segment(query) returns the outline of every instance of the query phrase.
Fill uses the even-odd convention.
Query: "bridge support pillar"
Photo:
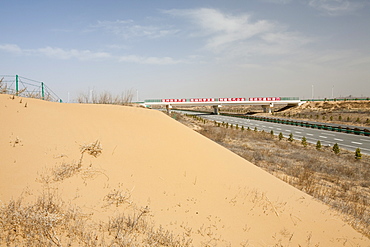
[[[220,105],[215,105],[213,106],[214,110],[214,114],[216,115],[219,115],[219,108],[222,106]]]
[[[268,105],[264,105],[262,106],[264,113],[270,113],[271,114],[272,113],[272,109],[274,105],[272,104],[274,103],[272,103]]]
[[[171,112],[172,106],[170,105],[166,105],[166,110],[168,115],[172,113]]]

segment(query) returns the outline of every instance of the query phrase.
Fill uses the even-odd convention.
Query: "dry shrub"
[[[1,78],[0,81],[0,94],[7,94],[9,90],[8,91],[8,87],[7,84],[3,82],[3,79],[5,78]]]
[[[128,214],[122,214],[110,218],[105,221],[93,222],[89,215],[83,213],[80,208],[64,203],[54,190],[49,188],[33,202],[29,203],[25,203],[21,197],[17,200],[12,200],[8,203],[0,206],[0,246],[98,246],[172,246],[176,247],[185,246],[190,246],[192,240],[188,237],[173,235],[172,233],[161,228],[156,229],[150,219],[149,209],[146,207]]]
[[[131,103],[133,99],[134,95],[134,90],[132,89],[128,89],[130,90],[126,90],[119,95],[114,95],[111,93],[106,91],[101,93],[97,95],[92,91],[89,93],[81,93],[77,98],[77,102],[79,103],[83,103],[104,104],[110,104],[123,105],[127,105]]]
[[[126,203],[128,204],[132,204],[132,203],[131,199],[130,201],[131,195],[130,191],[127,191],[123,192],[122,190],[118,190],[114,189],[114,190],[105,196],[103,200],[107,202],[107,204],[106,206],[114,205],[117,207]]]
[[[61,181],[76,174],[81,174],[81,178],[85,181],[86,177],[101,172],[90,167],[82,169],[82,160],[85,153],[97,158],[102,152],[101,144],[97,141],[90,144],[81,146],[81,158],[79,163],[71,165],[66,163],[52,168],[50,172],[43,174],[38,181],[44,183],[42,194],[34,199],[28,197],[26,203],[23,197],[0,205],[0,246],[125,246],[169,246],[178,247],[191,245],[192,239],[185,236],[176,235],[162,228],[155,228],[153,223],[150,219],[150,211],[148,207],[138,208],[131,199],[131,191],[124,192],[120,189],[115,189],[102,198],[103,204],[102,208],[107,209],[112,206],[120,206],[127,203],[129,207],[122,209],[118,215],[95,223],[88,213],[84,213],[79,207],[64,202],[57,192],[58,188],[52,186],[52,182]]]
[[[0,243],[10,246],[50,246],[54,245],[58,246],[62,246],[63,239],[67,236],[70,240],[77,241],[81,233],[78,229],[82,229],[77,225],[85,223],[86,217],[76,208],[66,205],[60,199],[54,191],[50,190],[45,190],[42,195],[38,197],[34,203],[28,204],[23,203],[22,198],[16,200],[12,200],[7,204],[1,206],[0,211],[0,220],[1,224],[0,233]]]
[[[80,167],[78,164],[74,164],[62,163],[62,165],[54,167],[51,172],[52,174],[52,181],[57,182],[57,181],[61,181],[67,178],[71,177],[75,174],[80,171]]]
[[[82,145],[80,148],[81,155],[83,156],[84,153],[86,153],[96,158],[97,157],[102,153],[102,148],[100,143],[98,139],[97,141],[94,142],[86,145]]]
[[[102,148],[100,143],[98,140],[92,143],[83,145],[80,148],[81,155],[78,163],[62,163],[61,165],[52,167],[51,169],[48,169],[39,175],[39,177],[35,180],[42,183],[47,184],[54,182],[62,181],[75,175],[79,173],[86,183],[87,178],[92,178],[99,174],[105,174],[100,170],[94,168],[90,166],[85,169],[82,169],[82,165],[84,154],[86,153],[96,158],[102,153]]]

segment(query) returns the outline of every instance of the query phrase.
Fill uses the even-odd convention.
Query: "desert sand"
[[[45,190],[45,185],[54,190],[67,205],[74,205],[79,208],[94,222],[105,222],[114,215],[145,208],[150,212],[150,219],[156,228],[160,227],[177,235],[191,239],[191,246],[370,246],[370,240],[357,232],[327,206],[269,174],[256,166],[158,111],[143,108],[107,105],[69,104],[49,102],[34,99],[15,97],[8,95],[0,95],[0,204],[5,205],[11,200],[22,196],[25,201],[32,201]],[[76,164],[80,162],[80,171],[58,179],[53,178],[51,174],[52,170],[67,164]],[[96,143],[103,149],[96,157],[87,153],[81,154],[81,147]],[[108,196],[119,191],[125,200],[110,201]]]

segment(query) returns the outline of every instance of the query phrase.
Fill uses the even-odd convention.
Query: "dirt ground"
[[[282,112],[278,112],[273,115],[283,117],[290,117],[294,119],[301,119],[314,121],[327,122],[341,124],[361,126],[370,126],[370,101],[328,101],[324,102],[323,101],[319,102],[308,102],[300,106],[294,107]]]

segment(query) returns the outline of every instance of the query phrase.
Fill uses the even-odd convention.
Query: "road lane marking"
[[[300,134],[303,132],[297,131],[294,132]]]
[[[354,141],[350,142],[354,144],[362,145],[362,143],[356,142],[352,142]]]
[[[281,128],[277,128],[277,130],[281,130]]]
[[[330,134],[321,132],[322,136],[323,135],[336,136],[334,134]]]
[[[334,138],[334,140],[339,141],[343,141],[343,139],[340,139]]]
[[[341,144],[341,146],[344,146],[352,148],[355,150],[357,148],[354,146],[347,145],[345,144]],[[370,151],[370,149],[362,147],[361,150],[362,152],[362,150],[366,150]]]
[[[325,136],[318,136],[322,138],[328,138]]]
[[[313,134],[307,133],[307,135],[312,136],[313,136]]]

